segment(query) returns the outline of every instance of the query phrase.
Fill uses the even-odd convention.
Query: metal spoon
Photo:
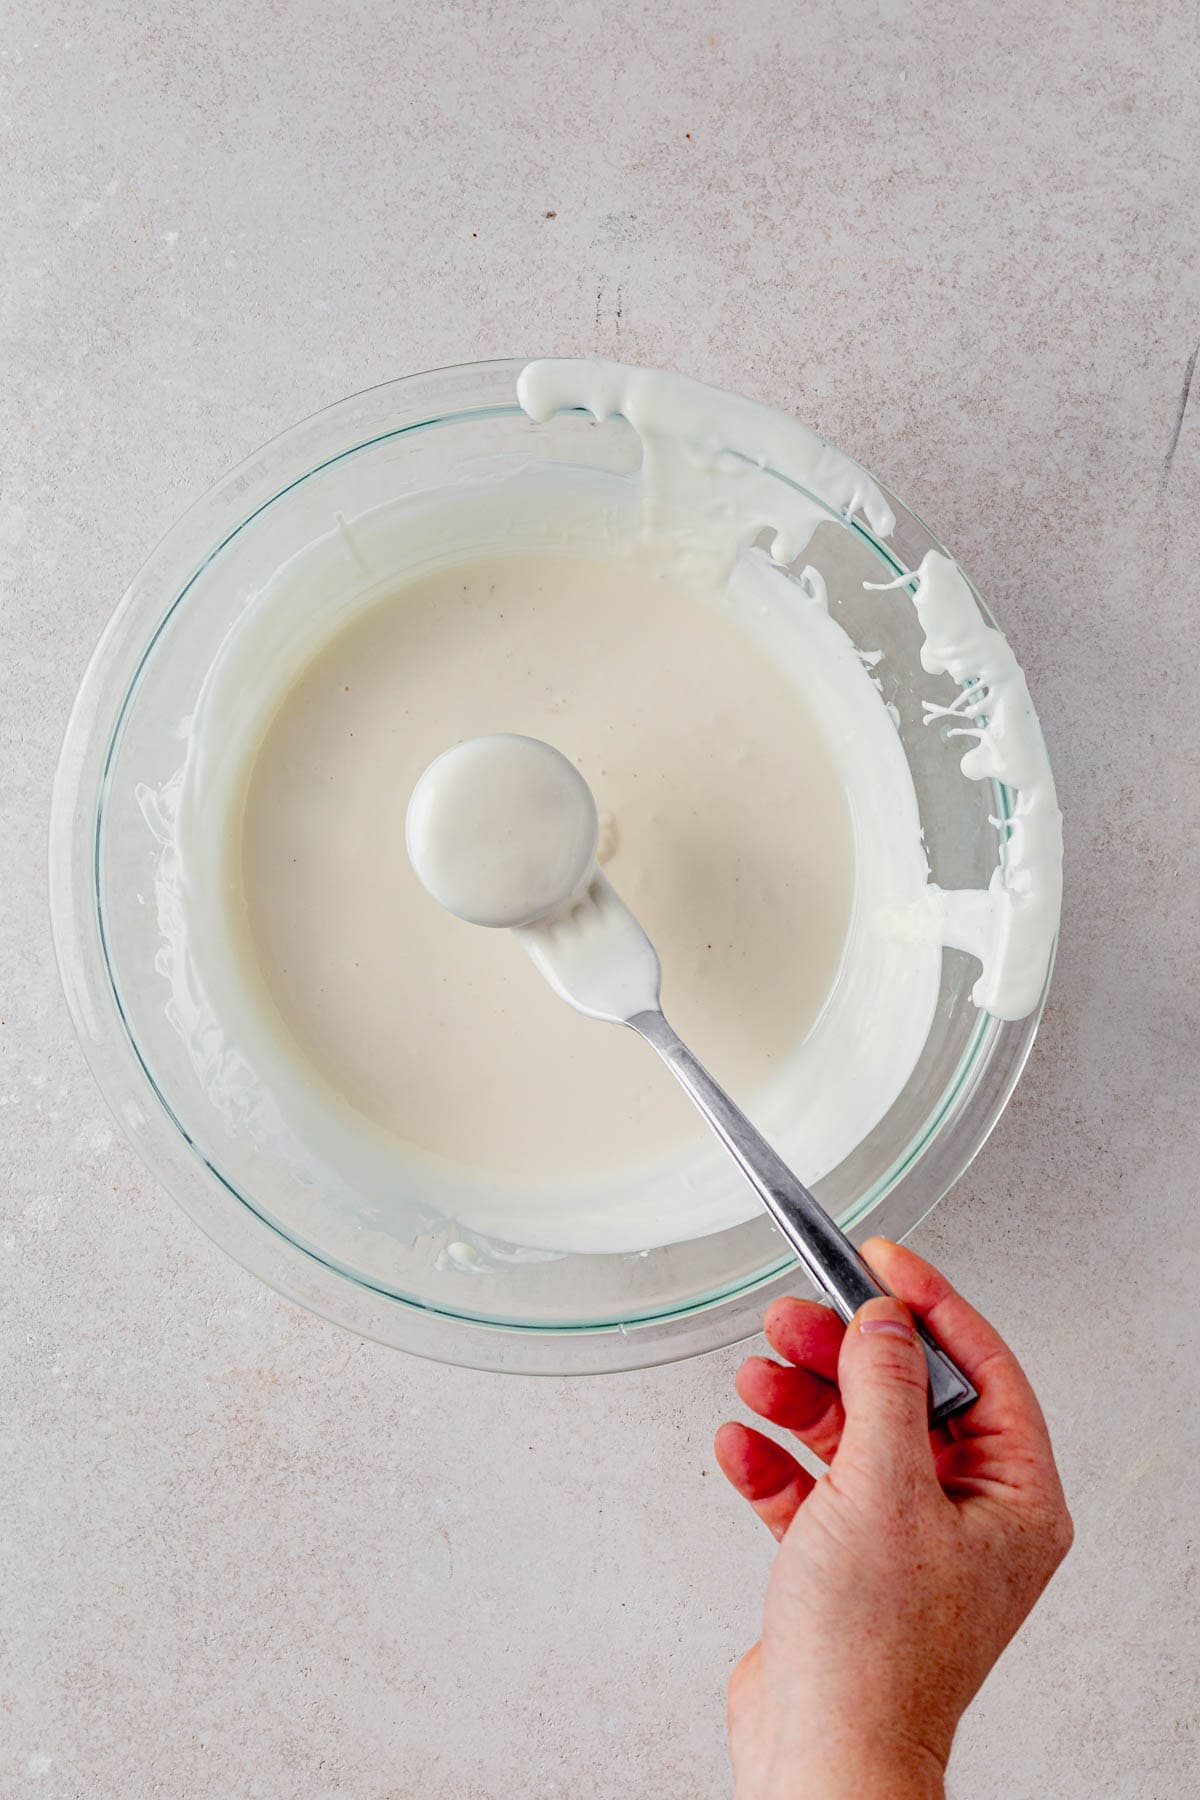
[[[439,902],[474,923],[512,929],[555,992],[587,1017],[630,1027],[658,1053],[745,1175],[813,1281],[847,1323],[862,1304],[887,1292],[842,1230],[672,1029],[660,1008],[661,964],[653,944],[595,862],[596,808],[588,786],[573,765],[539,740],[503,737],[470,741],[439,758],[418,784],[409,808],[408,845],[415,871]],[[973,1404],[977,1391],[919,1322],[929,1375],[931,1424],[941,1422]],[[522,919],[518,899],[530,865],[529,819],[539,820],[541,803],[552,804],[557,829],[565,817],[571,828],[573,854],[563,858],[561,840],[541,859],[529,893],[537,893],[537,916]],[[483,887],[463,861],[461,828],[482,834],[478,866]],[[544,879],[549,866],[561,866],[563,889],[556,897]],[[482,797],[481,776],[491,769],[502,777]],[[453,862],[436,853],[447,845],[454,847]]]

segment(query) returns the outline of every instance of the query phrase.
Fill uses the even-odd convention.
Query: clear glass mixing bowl
[[[288,1297],[362,1334],[437,1360],[525,1373],[594,1373],[675,1360],[733,1342],[756,1331],[768,1300],[805,1282],[766,1216],[709,1237],[633,1255],[572,1255],[497,1265],[484,1277],[465,1275],[445,1253],[455,1228],[385,1245],[386,1221],[365,1232],[323,1212],[311,1185],[231,1130],[213,1108],[167,1015],[153,887],[157,851],[137,798],[165,782],[180,763],[180,734],[227,628],[283,561],[347,514],[471,474],[537,461],[632,471],[641,457],[636,434],[619,418],[601,426],[579,412],[535,426],[515,403],[520,361],[498,361],[410,376],[337,403],[269,443],[196,503],[156,549],[125,594],[90,663],[68,726],[55,788],[50,839],[53,932],[65,991],[89,1064],[115,1113],[153,1173],[219,1246]],[[924,1052],[899,1098],[869,1137],[816,1187],[819,1198],[853,1235],[908,1233],[967,1167],[1000,1116],[1030,1051],[1041,1009],[1017,1024],[979,1014],[969,996],[977,965],[960,952],[946,951],[937,1013]],[[985,886],[996,861],[996,832],[988,817],[1011,811],[1008,791],[961,777],[960,747],[923,722],[921,700],[950,701],[954,683],[921,671],[916,613],[903,594],[864,592],[863,581],[887,581],[941,545],[894,497],[897,527],[886,545],[860,523],[830,514],[805,554],[827,579],[830,609],[860,648],[884,653],[874,670],[897,717],[915,781],[933,879],[945,886]]]

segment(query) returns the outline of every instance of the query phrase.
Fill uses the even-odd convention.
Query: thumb
[[[870,1300],[858,1311],[845,1332],[839,1356],[838,1381],[847,1419],[835,1461],[849,1472],[860,1472],[873,1482],[924,1481],[937,1485],[929,1440],[927,1372],[923,1350],[907,1306],[888,1295]]]

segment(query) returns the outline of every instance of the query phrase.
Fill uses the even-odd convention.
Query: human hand
[[[781,1542],[767,1588],[762,1638],[732,1672],[729,1690],[729,1724],[737,1800],[905,1800],[942,1795],[944,1771],[959,1718],[1071,1546],[1072,1527],[1040,1406],[1015,1357],[992,1327],[929,1264],[903,1247],[875,1237],[863,1249],[876,1275],[901,1299],[873,1299],[845,1327],[829,1309],[810,1301],[782,1298],[768,1310],[764,1331],[783,1364],[752,1356],[738,1370],[737,1393],[754,1412],[794,1434],[830,1467],[816,1482],[790,1453],[759,1432],[731,1422],[717,1433],[716,1456],[726,1476]],[[926,1368],[911,1316],[918,1315],[978,1389],[979,1401],[947,1425],[928,1430]]]

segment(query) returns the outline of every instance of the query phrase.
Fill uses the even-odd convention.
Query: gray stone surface
[[[74,688],[124,581],[189,499],[267,435],[327,401],[397,373],[483,355],[596,352],[673,366],[792,408],[876,470],[941,531],[994,601],[1028,669],[1046,724],[1069,823],[1065,933],[1054,997],[1028,1077],[984,1155],[918,1238],[1019,1344],[1046,1399],[1079,1526],[1077,1551],[966,1720],[952,1773],[961,1800],[1167,1800],[1197,1792],[1196,1689],[1198,867],[1195,632],[1200,403],[1185,388],[1200,333],[1198,45],[1192,0],[930,1],[411,1],[205,0],[198,6],[8,6],[0,39],[0,589],[3,593],[2,1356],[0,1515],[0,1792],[13,1796],[493,1799],[725,1793],[721,1704],[726,1670],[754,1636],[770,1545],[714,1474],[709,1438],[728,1408],[737,1353],[592,1385],[504,1380],[409,1361],[294,1311],[220,1256],[153,1185],[114,1130],[71,1037],[47,940],[43,851],[51,773]]]

